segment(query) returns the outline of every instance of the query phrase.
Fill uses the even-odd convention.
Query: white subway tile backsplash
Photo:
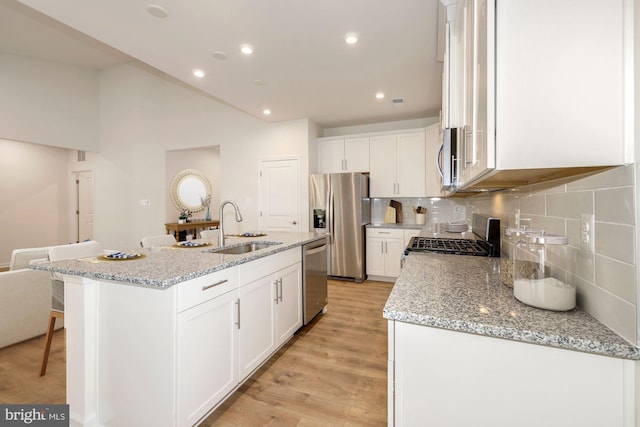
[[[635,235],[633,226],[626,225],[600,222],[596,221],[595,226],[595,253],[602,255],[631,264],[635,263],[634,262]]]
[[[636,302],[635,269],[634,265],[625,263],[609,258],[597,255],[595,257],[595,272],[596,270],[595,284],[600,287],[633,304],[637,303]]]
[[[580,219],[581,214],[586,213],[593,213],[593,192],[589,191],[581,191],[577,192],[557,193],[546,194],[546,199],[547,207],[546,214],[550,216],[575,219]]]
[[[633,187],[621,187],[617,188],[598,190],[595,191],[595,221],[611,222],[622,224],[635,224],[634,211],[634,191]]]
[[[554,234],[566,234],[569,238],[567,269],[571,283],[578,284],[578,306],[631,342],[637,344],[637,295],[635,253],[635,165],[614,168],[569,182],[549,184],[539,184],[520,188],[516,190],[468,198],[466,204],[474,208],[466,210],[469,217],[472,211],[491,214],[503,218],[503,230],[512,225],[516,210],[520,208],[521,218],[531,218],[530,226]],[[583,213],[595,213],[595,253],[591,253],[580,248],[580,218]],[[555,268],[561,268],[559,257],[553,256]]]
[[[634,185],[634,178],[633,165],[628,165],[614,168],[568,183],[567,187],[569,191],[610,188]]]
[[[591,283],[574,277],[574,282],[577,286],[577,302],[579,306],[631,343],[636,343],[636,333],[635,329],[636,315],[636,309],[635,304],[630,303],[599,287]]]
[[[566,219],[566,234],[569,239],[569,245],[578,248],[580,247],[581,240],[580,221],[579,219]]]
[[[544,194],[530,194],[530,195],[519,198],[520,203],[521,215],[525,216],[530,215],[545,215],[546,211],[546,199]]]

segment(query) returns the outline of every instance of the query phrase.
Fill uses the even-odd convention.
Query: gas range
[[[427,237],[417,236],[412,238],[406,250],[409,252],[431,252],[447,254],[498,257],[500,256],[500,219],[474,213],[472,221],[472,230],[477,239],[464,239],[433,237]]]

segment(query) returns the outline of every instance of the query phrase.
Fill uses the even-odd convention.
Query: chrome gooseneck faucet
[[[219,225],[218,246],[223,247],[225,243],[223,220],[223,212],[225,205],[230,204],[234,207],[235,212],[236,216],[236,222],[241,222],[243,219],[238,207],[236,203],[230,200],[226,200],[221,203],[219,209]]]

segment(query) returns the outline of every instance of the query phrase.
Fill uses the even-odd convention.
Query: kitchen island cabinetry
[[[308,233],[271,233],[269,247],[245,254],[233,255],[206,251],[201,248],[162,248],[156,251],[134,250],[144,256],[122,262],[91,258],[43,263],[37,269],[62,273],[65,283],[65,314],[67,362],[66,386],[71,426],[111,426],[134,425],[192,426],[214,409],[302,326],[301,245],[326,237]],[[266,350],[254,355],[243,354],[253,341],[261,338],[266,329],[269,342]],[[267,329],[249,327],[262,321],[265,312]],[[236,241],[243,246],[247,240],[230,238],[229,243]],[[244,363],[250,355],[253,364]]]
[[[302,275],[300,253],[288,251],[271,257],[258,260],[240,266],[240,277],[239,300],[240,304],[239,329],[239,376],[242,381],[265,361],[273,352],[291,337],[296,330],[302,326]]]
[[[177,323],[177,380],[177,420],[184,420],[186,425],[193,425],[238,385],[238,337],[237,316],[238,292],[234,290],[225,292],[222,286],[220,290],[211,288],[212,299],[188,309],[178,314]],[[237,286],[237,273],[234,282],[231,287]]]
[[[368,172],[370,171],[369,162],[369,137],[365,136],[363,137],[357,137],[341,139],[325,138],[318,140],[318,167],[319,173]]]
[[[425,151],[426,153],[425,131],[421,131],[401,134],[372,136],[370,140],[370,197],[424,197],[426,193],[425,168],[426,162]]]
[[[589,0],[581,3],[579,12],[574,2],[566,0],[497,0],[459,0],[455,14],[455,21],[451,23],[450,54],[455,56],[448,80],[454,87],[452,104],[457,110],[449,126],[461,128],[458,149],[459,185],[462,189],[503,188],[583,173],[611,166],[633,163],[633,55],[632,0]],[[540,25],[544,26],[544,36],[539,31]]]
[[[369,280],[394,281],[400,273],[401,265],[401,255],[405,248],[405,230],[401,229],[373,228],[366,228],[366,269],[367,275]]]

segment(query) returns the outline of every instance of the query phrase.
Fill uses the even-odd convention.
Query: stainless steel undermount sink
[[[228,254],[244,254],[248,253],[269,247],[275,245],[281,244],[281,242],[255,241],[257,242],[248,242],[240,244],[211,249],[209,252],[213,253]]]

